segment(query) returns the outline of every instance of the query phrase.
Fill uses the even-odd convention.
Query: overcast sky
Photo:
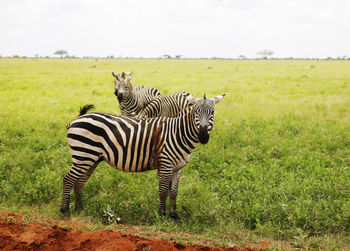
[[[32,56],[36,54],[52,56],[57,49],[63,49],[76,56],[113,56],[156,57],[166,54],[188,57],[237,57],[241,55],[256,57],[259,50],[266,49],[274,50],[276,57],[327,57],[350,56],[350,0],[164,0],[34,0],[0,0],[0,55],[5,56],[21,55]]]

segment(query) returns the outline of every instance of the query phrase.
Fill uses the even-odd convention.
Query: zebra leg
[[[75,200],[75,209],[76,211],[80,211],[83,207],[82,206],[82,191],[84,186],[99,163],[100,162],[96,162],[87,172],[83,177],[76,181],[76,182],[73,187],[74,188]]]
[[[70,193],[72,188],[75,183],[77,179],[72,171],[74,169],[74,165],[72,168],[63,179],[63,186],[62,199],[60,211],[64,214],[69,214],[69,213]]]
[[[176,212],[176,199],[178,190],[178,186],[181,173],[181,169],[178,170],[174,171],[173,172],[171,184],[171,185],[169,193],[170,203],[170,217],[176,220],[180,218]]]
[[[158,172],[159,189],[160,205],[159,211],[161,215],[165,216],[166,214],[166,200],[168,196],[171,181],[172,171],[173,170],[165,169],[159,169]]]
[[[75,200],[75,211],[79,211],[83,208],[82,205],[82,190],[89,177],[86,174],[85,176],[76,181],[76,182],[73,187],[74,188]]]
[[[63,184],[62,201],[60,211],[64,214],[69,214],[70,193],[72,189],[72,188],[76,183],[77,181],[83,179],[86,174],[91,167],[84,168],[73,165],[72,169],[71,169],[63,179]]]

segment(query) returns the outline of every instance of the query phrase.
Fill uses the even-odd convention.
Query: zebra
[[[181,111],[187,107],[191,106],[191,104],[188,100],[193,96],[187,92],[179,92],[172,94],[161,94],[156,97],[143,109],[139,113],[136,117],[143,118],[167,117],[174,117],[178,116]]]
[[[132,86],[130,82],[132,76],[126,78],[127,73],[124,72],[120,75],[113,72],[111,73],[115,78],[115,94],[118,98],[120,110],[122,115],[132,117],[130,116],[135,116],[150,102],[157,96],[160,94],[158,90],[152,87],[146,87],[142,85],[136,85]]]
[[[75,199],[75,210],[82,210],[82,189],[97,166],[101,161],[105,161],[118,170],[128,172],[140,172],[158,169],[159,213],[166,216],[166,200],[169,195],[171,207],[169,217],[179,219],[176,210],[176,200],[181,169],[188,163],[192,152],[199,143],[206,144],[209,140],[209,134],[214,125],[214,105],[220,102],[226,94],[210,98],[200,98],[190,97],[188,101],[194,105],[183,110],[179,116],[172,118],[161,117],[148,119],[132,118],[100,112],[87,113],[93,106],[87,105],[80,109],[80,115],[67,125],[68,131],[67,137],[72,158],[73,166],[63,179],[62,201],[60,211],[64,214],[69,214],[70,192],[74,187]]]

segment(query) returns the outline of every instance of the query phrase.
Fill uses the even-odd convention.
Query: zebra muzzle
[[[123,99],[123,94],[122,93],[118,93],[118,100],[120,103]]]
[[[199,129],[199,133],[198,138],[200,143],[203,144],[207,144],[209,140],[209,135],[207,127],[207,125],[205,126],[200,126]]]

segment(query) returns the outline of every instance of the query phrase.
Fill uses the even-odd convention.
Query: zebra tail
[[[80,107],[80,109],[78,117],[83,115],[87,113],[90,110],[95,108],[96,107],[92,104],[88,104],[86,105],[82,106],[84,107]],[[69,129],[71,125],[71,123],[68,123],[66,126],[67,129]]]
[[[80,111],[79,116],[86,114],[89,110],[93,109],[96,107],[92,104],[86,104],[88,105],[84,105],[83,107],[80,107]]]

